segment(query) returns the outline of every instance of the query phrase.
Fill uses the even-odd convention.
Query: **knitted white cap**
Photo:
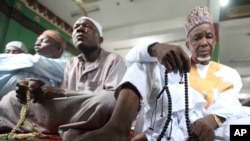
[[[8,43],[7,42],[5,49],[7,49],[11,47],[15,47],[19,48],[25,52],[23,53],[28,53],[27,49],[25,45],[25,44],[20,41],[12,41]]]
[[[102,27],[100,23],[93,19],[89,17],[83,16],[81,17],[76,21],[78,21],[80,19],[86,19],[92,22],[96,27],[99,33],[100,37],[103,37]]]

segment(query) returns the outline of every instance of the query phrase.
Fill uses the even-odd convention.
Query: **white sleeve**
[[[66,62],[65,60],[57,59],[53,59],[44,57],[39,55],[21,54],[16,54],[18,55],[8,56],[0,56],[0,73],[2,73],[8,71],[13,71],[20,70],[28,72],[31,72],[40,76],[48,78],[55,81],[60,82],[62,79]]]
[[[29,71],[30,71],[38,75],[43,76],[52,80],[59,82],[63,79],[64,69],[66,65],[67,60],[58,59],[54,59],[48,58],[38,55],[34,55],[32,61],[33,59],[33,66],[31,68],[27,68],[24,70]]]
[[[3,54],[1,55],[0,56],[0,72],[11,71],[13,71],[25,68],[31,67],[33,65],[32,56],[34,55],[28,54],[21,54],[11,55]]]
[[[121,82],[120,82],[119,86],[127,82],[131,83],[138,91],[140,94],[140,95],[142,98],[147,96],[147,95],[150,91],[151,82],[150,79],[151,79],[150,76],[147,75],[147,71],[146,69],[147,65],[144,65],[140,63],[134,63],[129,67],[128,67],[126,72]]]
[[[158,42],[154,40],[148,40],[146,41],[141,42],[133,47],[127,54],[125,58],[126,64],[128,67],[134,63],[137,62],[155,62],[158,60],[154,57],[151,57],[148,53],[148,48],[151,44],[156,43]]]

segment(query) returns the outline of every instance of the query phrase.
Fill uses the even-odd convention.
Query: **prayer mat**
[[[29,137],[25,139],[15,139],[15,141],[62,141],[62,139],[58,136],[52,135],[47,136],[42,138],[34,137]],[[1,141],[7,141],[9,140],[1,139],[0,140]]]
[[[59,136],[49,135],[51,136],[47,136],[46,138],[40,138],[32,137],[25,139],[21,139],[18,141],[62,141],[62,140]]]

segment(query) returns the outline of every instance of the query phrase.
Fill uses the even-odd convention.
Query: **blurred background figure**
[[[65,48],[66,44],[64,39],[60,33],[54,30],[46,30],[38,36],[36,42],[35,40],[34,46],[35,54],[26,54],[22,53],[18,54],[0,54],[0,100],[6,94],[12,90],[15,90],[16,84],[19,80],[22,80],[26,78],[35,78],[41,80],[54,86],[60,86],[63,76],[64,70],[67,60],[61,58]]]
[[[17,54],[24,53],[28,53],[28,51],[25,44],[23,42],[19,41],[12,41],[8,43],[7,42],[5,49],[5,53],[10,54]]]

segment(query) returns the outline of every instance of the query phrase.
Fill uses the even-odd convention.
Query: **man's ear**
[[[214,40],[214,44],[215,46],[218,40],[216,34]]]
[[[187,39],[186,41],[186,46],[189,51],[190,49]]]
[[[100,44],[103,43],[104,39],[103,37],[99,37],[100,40],[99,41]]]
[[[60,47],[58,51],[60,56],[61,57],[64,51],[64,48],[62,47]]]

